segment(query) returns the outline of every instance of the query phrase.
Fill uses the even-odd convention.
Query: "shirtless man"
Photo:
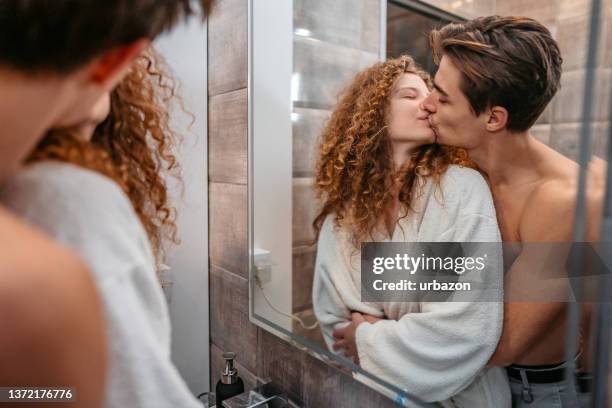
[[[29,152],[51,127],[80,124],[100,97],[114,86],[128,70],[131,62],[154,37],[173,26],[179,19],[191,13],[193,5],[187,0],[164,1],[152,0],[107,1],[89,0],[53,2],[45,1],[1,0],[0,16],[0,185],[17,170]],[[0,206],[0,387],[25,387],[29,386],[70,387],[75,388],[77,402],[65,404],[71,407],[95,408],[103,405],[106,367],[106,344],[102,312],[91,277],[81,261],[67,250],[53,243],[42,234],[20,222]],[[201,0],[204,13],[208,12],[210,0]]]
[[[554,96],[559,87],[562,60],[558,46],[547,29],[539,23],[529,18],[492,16],[480,18],[461,24],[451,24],[431,33],[431,41],[435,59],[439,67],[434,80],[435,89],[423,103],[423,107],[430,112],[430,122],[439,143],[465,148],[486,177],[493,194],[503,241],[516,243],[569,242],[573,241],[573,221],[576,201],[578,165],[530,135],[529,130]],[[575,390],[567,387],[563,380],[564,372],[567,303],[558,301],[520,302],[510,300],[505,303],[504,327],[501,340],[490,363],[508,367],[513,397],[513,406],[557,406],[555,401],[562,401],[562,407],[578,406]],[[519,281],[523,284],[535,267],[531,261],[535,248],[519,244],[520,248],[507,275],[506,291]],[[596,234],[599,217],[589,217],[587,236],[593,238]],[[589,193],[591,214],[596,213],[598,200]]]

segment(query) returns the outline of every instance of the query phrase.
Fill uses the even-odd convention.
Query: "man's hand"
[[[353,360],[355,364],[359,364],[356,342],[356,332],[357,328],[360,324],[365,322],[370,323],[374,323],[382,319],[377,317],[357,312],[352,312],[352,322],[347,326],[341,329],[336,329],[331,333],[336,341],[333,345],[334,352],[343,349],[344,349],[344,355]]]

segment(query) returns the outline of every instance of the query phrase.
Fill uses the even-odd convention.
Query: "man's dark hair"
[[[30,72],[47,71],[59,73],[68,72],[86,63],[96,56],[114,47],[128,44],[140,38],[154,39],[157,35],[171,28],[180,20],[200,11],[203,17],[208,14],[213,0],[200,0],[196,2],[188,0],[0,0],[0,64]]]
[[[477,115],[481,114],[487,107],[502,106],[509,112],[507,130],[519,132],[525,131],[533,125],[560,87],[562,59],[558,45],[547,28],[535,20],[523,17],[486,16],[463,23],[455,23],[431,32],[430,39],[435,61],[439,64],[441,58],[445,54],[459,70],[462,77],[460,88],[470,103],[473,112]]]

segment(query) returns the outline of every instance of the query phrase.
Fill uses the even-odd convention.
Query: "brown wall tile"
[[[564,71],[580,69],[585,67],[588,51],[588,39],[590,35],[590,15],[585,14],[572,17],[559,19],[557,22],[557,31],[555,37],[559,45],[563,61],[563,67]],[[606,22],[602,19],[599,32],[597,52],[597,65],[602,66],[605,60],[605,43],[607,28]]]
[[[215,8],[208,20],[208,89],[209,95],[215,95],[242,88],[247,87],[247,28],[248,0],[221,0],[216,2]]]
[[[562,19],[564,18],[568,18],[587,15],[590,11],[591,1],[589,0],[558,0],[558,17]]]
[[[309,245],[313,243],[314,237],[314,231],[312,227],[312,223],[316,214],[318,208],[318,204],[315,199],[312,184],[313,179],[309,178],[293,178],[293,246]]]
[[[593,154],[605,160],[609,160],[607,149],[610,136],[610,122],[600,122],[594,124],[593,131],[592,150]]]
[[[556,21],[557,11],[557,6],[558,0],[542,0],[535,2],[532,0],[515,0],[509,1],[497,1],[496,4],[495,14],[504,15],[523,15],[537,20],[548,27]]]
[[[293,135],[293,173],[294,177],[312,177],[316,159],[316,149],[319,138],[330,115],[330,111],[316,109],[294,108]]]
[[[556,124],[552,126],[551,141],[551,147],[567,157],[575,161],[578,159],[578,139],[579,125],[575,123],[566,123],[564,124]]]
[[[550,141],[551,125],[543,124],[545,125],[536,125],[530,129],[530,131],[531,135],[535,137],[535,138],[548,145],[550,145]]]
[[[263,379],[269,379],[283,389],[293,401],[301,405],[302,401],[303,363],[304,353],[296,349],[295,347],[264,330],[260,330],[260,334],[258,348],[258,376]]]
[[[247,185],[241,185],[218,183],[209,183],[209,251],[210,263],[224,268],[246,278],[248,274],[248,255],[247,216]]]
[[[249,321],[248,283],[246,279],[217,267],[211,265],[210,272],[210,334],[212,342],[223,351],[232,351],[236,353],[238,361],[252,373],[256,373],[257,361],[257,327]]]
[[[316,246],[306,246],[293,248],[292,280],[293,278],[292,295],[293,311],[296,312],[312,307],[312,290],[314,274],[314,269],[316,254]]]
[[[343,373],[327,365],[323,364],[318,360],[307,354],[304,357],[304,371],[309,374],[304,377],[303,387],[304,403],[304,407],[375,407],[379,408],[394,407],[398,407],[392,400],[374,391],[365,385],[353,379],[349,374]]]
[[[585,77],[586,70],[564,72],[561,81],[561,88],[554,100],[553,115],[553,124],[568,123],[578,122],[582,120],[582,115],[584,95]],[[595,80],[595,93],[593,103],[593,115],[592,117],[594,121],[604,121],[609,120],[610,92],[611,86],[612,71],[608,69],[597,69]]]
[[[247,154],[247,122],[248,118],[247,105],[247,88],[238,90],[211,97],[209,103],[209,177],[212,182],[221,182],[243,184],[247,184],[247,171],[248,167]]]

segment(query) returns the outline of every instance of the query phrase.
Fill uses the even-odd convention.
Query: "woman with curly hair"
[[[178,164],[171,150],[178,138],[169,126],[169,105],[175,98],[175,87],[160,58],[153,50],[149,48],[134,64],[128,74],[110,95],[103,97],[90,114],[89,120],[74,128],[54,130],[48,133],[32,153],[28,164],[1,193],[7,205],[29,222],[42,228],[60,242],[79,253],[95,276],[99,294],[105,308],[108,342],[110,346],[107,379],[106,407],[197,407],[201,405],[189,390],[170,358],[170,325],[169,316],[158,273],[163,257],[162,240],[175,241],[174,209],[169,205],[167,188],[163,173],[176,173]]]
[[[375,64],[358,74],[344,91],[322,135],[315,174],[315,189],[322,207],[313,224],[319,237],[313,291],[313,306],[329,348],[351,358],[368,372],[404,390],[407,396],[423,402],[445,402],[451,406],[480,407],[510,407],[509,385],[504,372],[500,367],[486,367],[501,335],[503,306],[501,292],[503,270],[500,254],[490,254],[482,283],[499,295],[498,302],[435,302],[426,300],[398,302],[361,302],[360,246],[361,242],[500,242],[500,236],[492,197],[486,182],[462,150],[436,144],[436,136],[429,125],[427,112],[420,106],[433,85],[430,78],[408,55]]]

